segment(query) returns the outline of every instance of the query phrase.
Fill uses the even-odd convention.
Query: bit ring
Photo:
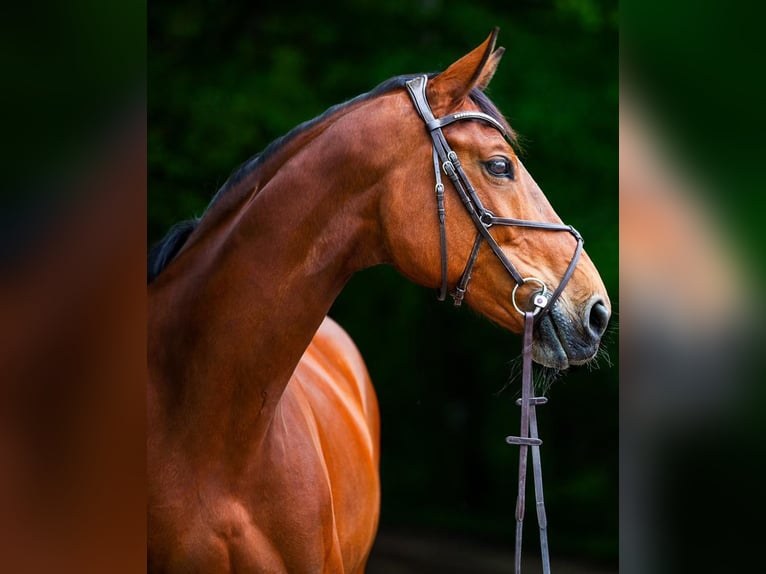
[[[515,309],[523,316],[525,312],[521,310],[516,301],[516,294],[519,287],[529,282],[533,282],[538,284],[542,287],[542,292],[535,295],[533,301],[535,308],[533,315],[536,315],[548,304],[547,287],[543,281],[535,277],[527,277],[522,279],[522,283],[517,284],[512,291],[512,303]]]

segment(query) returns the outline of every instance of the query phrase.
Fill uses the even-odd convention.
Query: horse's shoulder
[[[315,407],[325,402],[316,400],[316,396],[321,396],[345,410],[349,409],[362,413],[371,432],[376,436],[379,417],[377,399],[365,362],[358,348],[347,332],[333,319],[326,317],[312,339],[296,369],[291,386],[295,384],[299,387],[291,390],[314,397],[310,402]]]
[[[338,351],[345,351],[347,356],[356,356],[361,359],[361,354],[352,338],[340,324],[330,317],[326,316],[321,324],[314,337],[312,343],[325,347],[332,348]]]
[[[304,358],[312,358],[318,360],[338,373],[360,384],[369,382],[369,376],[364,359],[356,344],[348,333],[335,321],[329,317],[325,317],[305,353]]]

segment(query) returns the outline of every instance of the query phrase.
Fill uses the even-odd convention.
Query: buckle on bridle
[[[459,287],[461,286],[456,286],[454,290],[451,293],[452,299],[453,297],[454,306],[459,307],[461,306],[466,293],[466,289]]]

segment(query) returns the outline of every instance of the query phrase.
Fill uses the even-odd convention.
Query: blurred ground
[[[514,563],[513,539],[505,546],[495,545],[461,536],[457,536],[424,531],[383,529],[379,533],[368,564],[367,574],[506,574],[512,571]],[[557,574],[616,574],[616,569],[607,569],[558,557],[553,548],[551,559],[551,570]],[[525,554],[521,561],[525,572],[541,572],[542,568],[538,554]],[[530,544],[537,535],[536,525],[531,522],[527,532]]]

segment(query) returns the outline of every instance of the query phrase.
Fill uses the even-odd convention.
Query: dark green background
[[[488,93],[524,139],[524,162],[561,217],[580,230],[608,288],[616,312],[606,342],[612,365],[602,359],[600,369],[576,368],[555,382],[549,392],[550,403],[539,411],[551,548],[554,556],[567,556],[614,566],[617,562],[618,455],[618,352],[616,335],[618,284],[617,138],[618,78],[616,2],[588,0],[532,1],[407,1],[285,2],[268,5],[195,0],[149,3],[148,85],[149,145],[148,241],[157,241],[174,221],[202,214],[208,201],[236,166],[299,123],[398,74],[439,71],[483,41],[494,26],[500,26],[499,44],[508,49]],[[494,326],[470,310],[437,303],[431,290],[412,285],[389,268],[374,268],[354,276],[330,312],[351,334],[365,357],[379,396],[383,427],[381,468],[383,495],[381,529],[442,532],[512,547],[518,449],[505,445],[504,436],[518,433],[518,376],[507,387],[521,339]],[[528,509],[527,547],[535,550],[534,511]]]

